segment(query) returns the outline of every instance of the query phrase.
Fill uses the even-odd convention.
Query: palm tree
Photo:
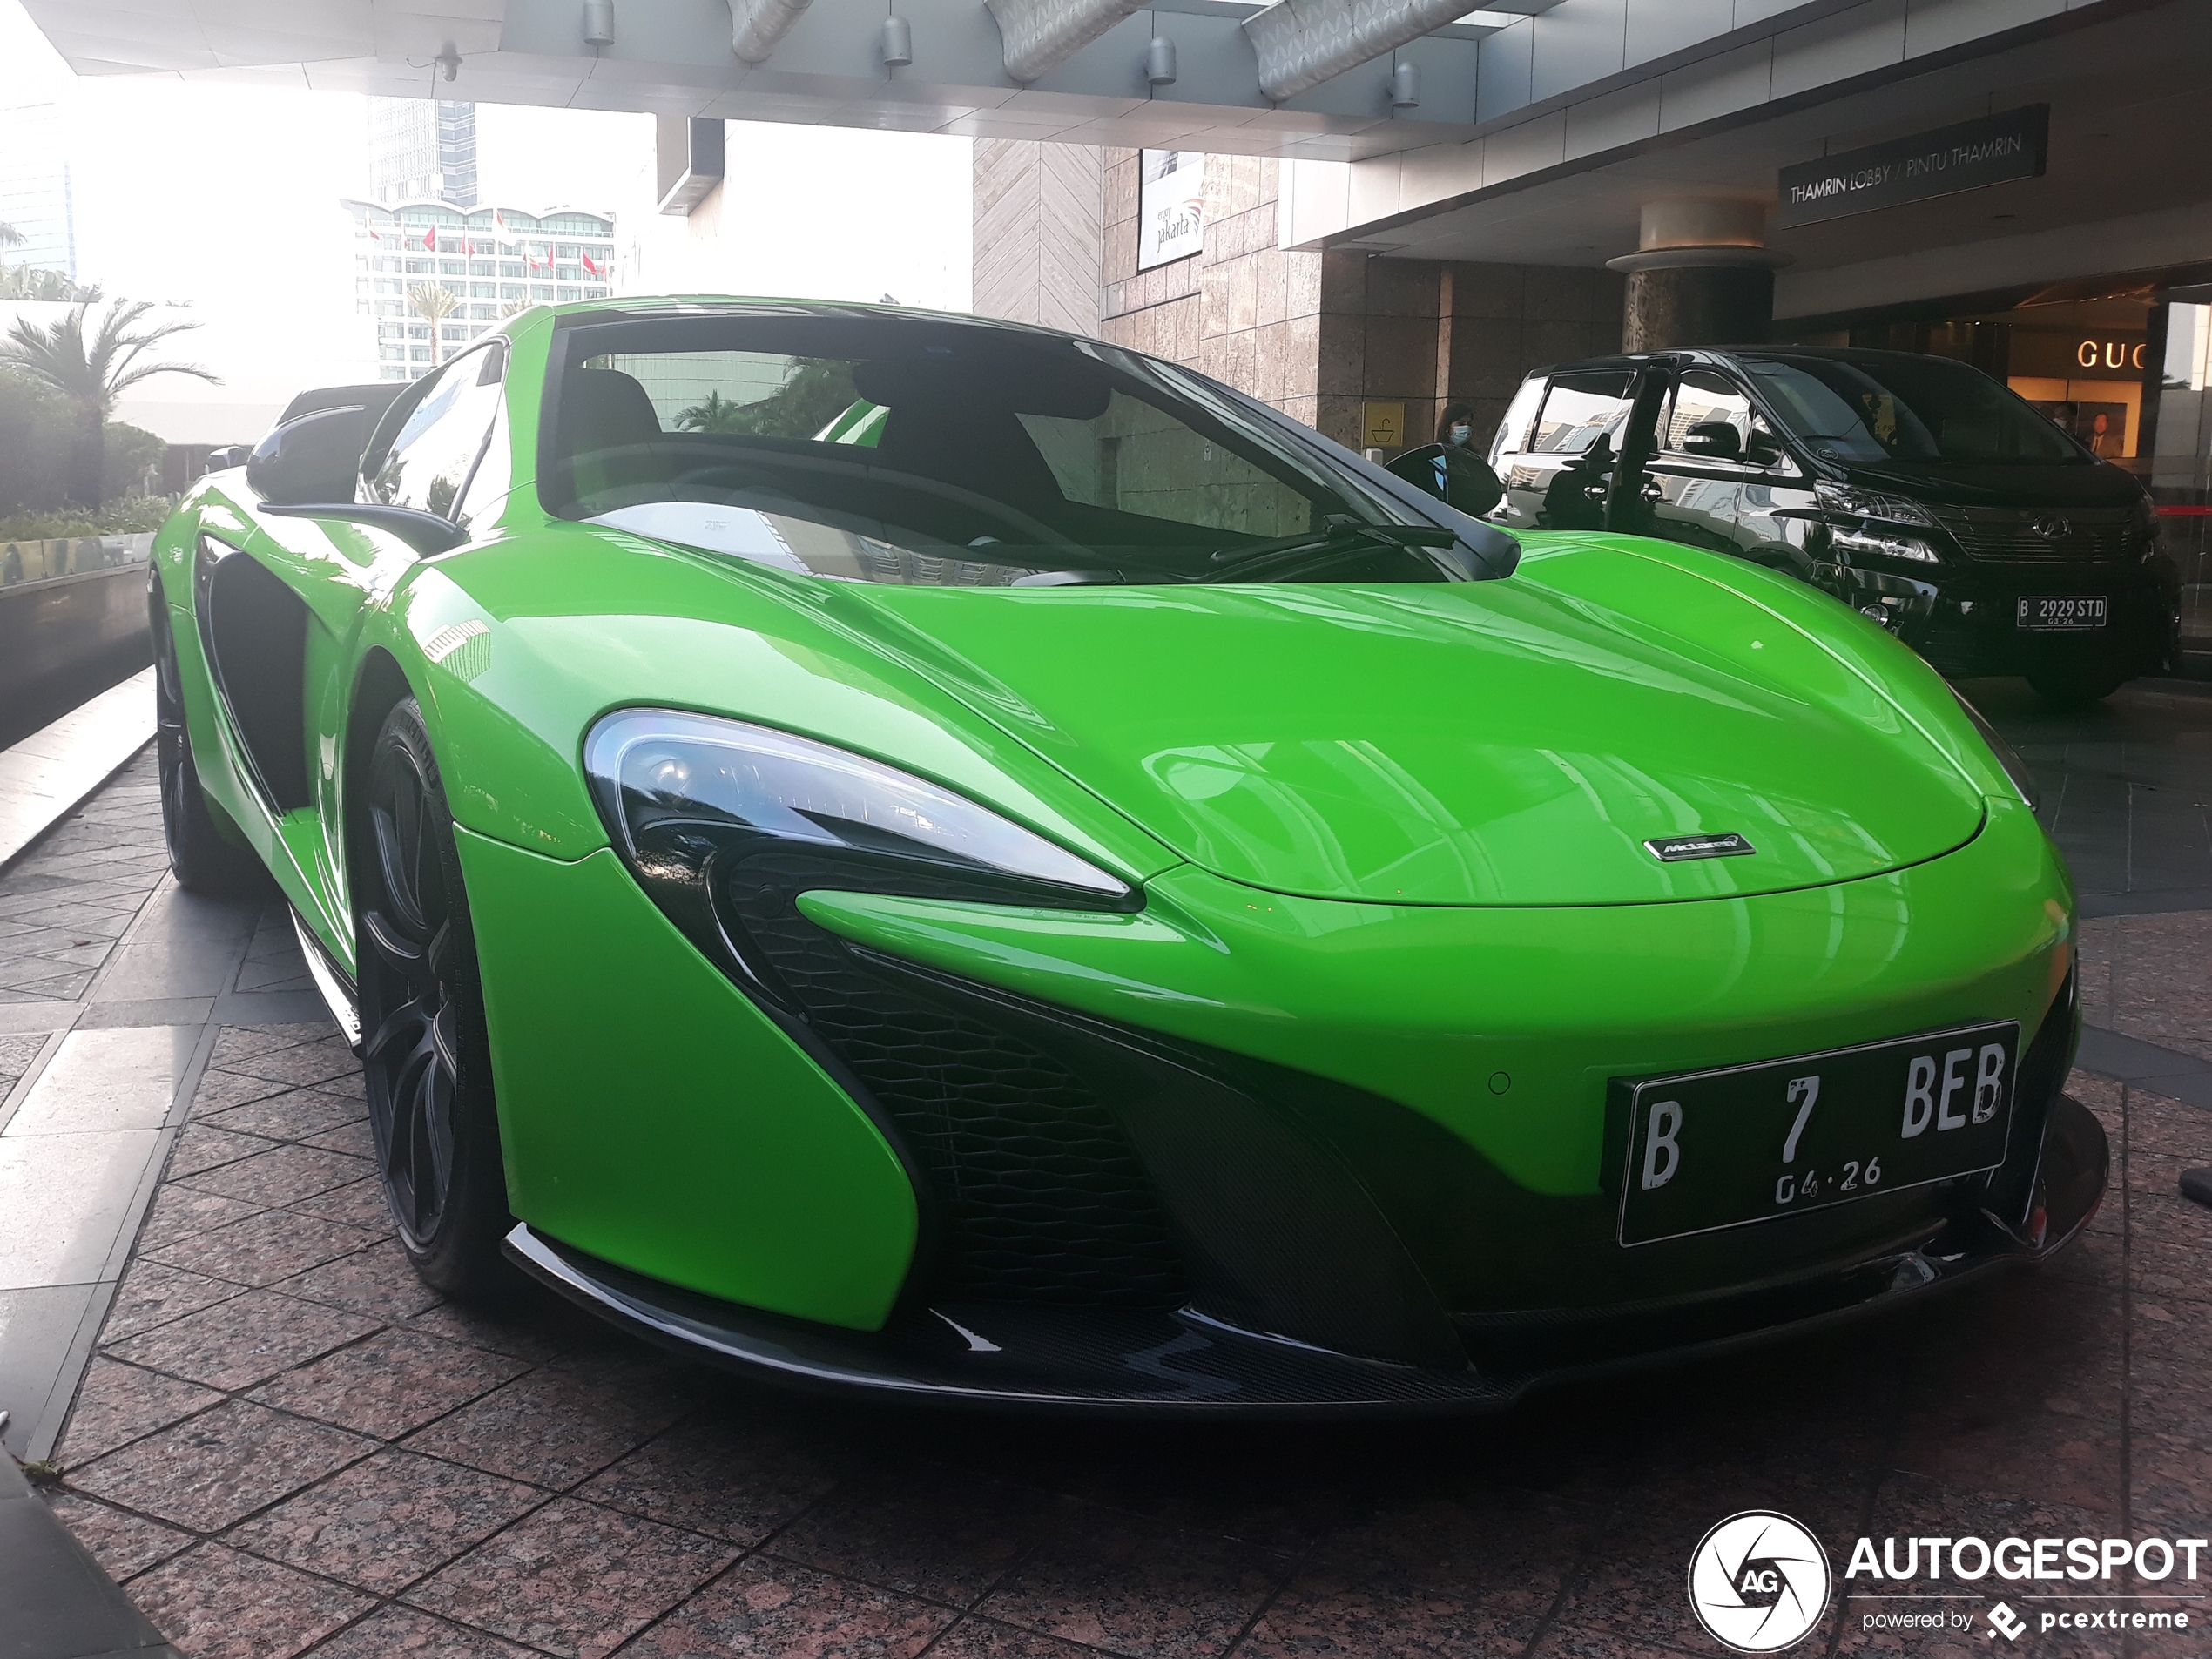
[[[165,340],[201,326],[192,322],[142,323],[153,304],[142,300],[111,304],[87,338],[89,304],[78,303],[65,318],[43,327],[18,319],[0,344],[0,364],[21,369],[69,400],[82,423],[71,470],[72,500],[95,509],[104,498],[105,424],[121,392],[163,372],[185,374],[219,385],[221,378],[201,365],[137,361]]]
[[[528,300],[510,300],[502,305],[499,311],[500,320],[506,320],[530,308],[534,302]]]
[[[431,335],[431,361],[434,367],[442,361],[440,322],[458,309],[460,302],[455,295],[441,285],[426,283],[415,285],[408,292],[409,301],[415,311],[428,323]]]
[[[675,421],[675,429],[710,434],[740,433],[748,430],[749,407],[722,399],[718,390],[710,390],[705,399],[680,411]]]

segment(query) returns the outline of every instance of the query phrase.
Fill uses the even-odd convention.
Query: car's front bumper
[[[2009,563],[1959,558],[1937,574],[1910,569],[1838,568],[1835,590],[1854,607],[1876,616],[1949,678],[2060,671],[2087,664],[2109,664],[2113,672],[2130,676],[2161,671],[2171,650],[2175,604],[2150,570],[2138,563]],[[2104,626],[2075,631],[2022,629],[2019,624],[2020,601],[2035,596],[2103,597],[2108,605]]]
[[[517,1264],[562,1295],[652,1341],[703,1360],[807,1388],[893,1396],[946,1405],[1172,1415],[1425,1414],[1502,1410],[1535,1386],[1707,1358],[1899,1309],[2004,1269],[2044,1263],[2073,1242],[2093,1219],[2107,1183],[2108,1152],[2103,1128],[2086,1107],[2060,1096],[2047,1121],[2028,1234],[1978,1217],[1946,1226],[1919,1247],[1838,1264],[1820,1271],[1703,1296],[1521,1317],[1510,1345],[1468,1330],[1469,1359],[1456,1367],[1387,1363],[1240,1329],[1188,1308],[1155,1311],[981,1305],[921,1310],[873,1333],[770,1315],[655,1282],[516,1225],[506,1245]]]
[[[2065,879],[2025,806],[1993,801],[1984,832],[1955,853],[1877,879],[1741,900],[1507,912],[1345,905],[1264,894],[1184,868],[1156,880],[1143,914],[1081,914],[809,889],[773,948],[792,1003],[773,1015],[664,921],[608,853],[567,866],[469,838],[463,847],[482,943],[518,1254],[563,1290],[666,1341],[815,1382],[970,1399],[1130,1409],[1433,1410],[1504,1404],[1535,1381],[1704,1351],[1870,1310],[2059,1246],[2087,1219],[2105,1173],[2094,1121],[2058,1102],[2074,1029]],[[1627,1251],[1615,1238],[1626,1118],[1619,1081],[1804,1053],[2000,1017],[2028,1034],[2012,1153],[1998,1170]]]

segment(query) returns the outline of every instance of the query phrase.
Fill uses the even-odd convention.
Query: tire
[[[180,887],[205,896],[228,897],[250,895],[268,885],[268,874],[225,815],[207,799],[197,771],[185,719],[179,664],[165,609],[157,589],[152,595],[157,710],[157,754],[164,835],[170,866]]]
[[[516,1282],[499,1248],[509,1227],[477,958],[450,813],[419,705],[409,698],[398,703],[384,718],[368,759],[362,819],[355,826],[359,987],[369,1113],[380,1176],[400,1240],[421,1278],[442,1293],[469,1300],[498,1296]]]
[[[2060,709],[2084,709],[2109,697],[2132,677],[2123,671],[2100,666],[2043,671],[2027,675],[2030,685],[2046,702]]]

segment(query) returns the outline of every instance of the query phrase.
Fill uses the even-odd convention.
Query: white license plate
[[[2008,1142],[2019,1036],[2017,1022],[1995,1022],[1804,1056],[1641,1081],[1633,1086],[1618,1238],[1626,1247],[1753,1224],[1986,1170],[2004,1162]]]
[[[2107,625],[2108,602],[2105,596],[2021,596],[2018,601],[2017,625],[2020,630],[2060,631],[2098,629]]]

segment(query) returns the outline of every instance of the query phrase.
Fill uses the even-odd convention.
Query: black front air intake
[[[735,978],[824,1058],[893,1136],[923,1192],[926,1240],[905,1300],[910,1308],[1012,1302],[1159,1309],[1188,1306],[1225,1323],[1349,1353],[1458,1372],[1466,1356],[1428,1281],[1357,1173],[1278,1100],[1195,1049],[849,944],[804,918],[795,902],[803,891],[853,884],[813,849],[755,850],[709,875],[721,937]],[[958,883],[877,868],[871,885],[918,897],[973,899]]]
[[[1123,1131],[1083,1082],[1062,1063],[1004,1030],[921,997],[861,966],[841,942],[798,914],[794,894],[820,882],[819,860],[803,853],[767,853],[745,860],[745,881],[722,887],[729,930],[762,979],[835,1055],[894,1123],[907,1151],[931,1186],[937,1224],[928,1272],[930,1301],[1019,1301],[1171,1308],[1188,1298],[1184,1271],[1142,1164]]]

